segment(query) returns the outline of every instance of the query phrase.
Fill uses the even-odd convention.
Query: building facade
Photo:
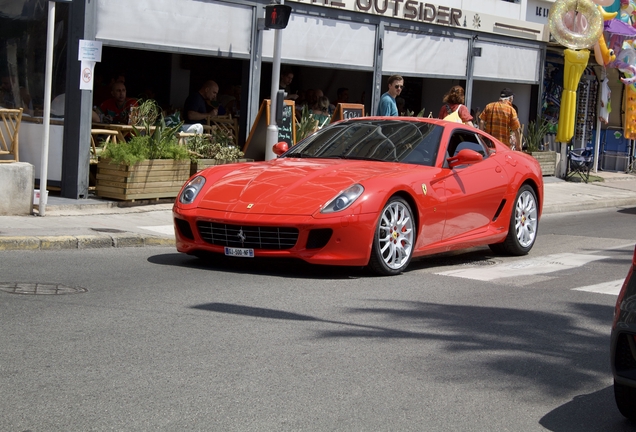
[[[497,98],[502,87],[512,87],[522,124],[537,117],[540,107],[547,38],[547,15],[552,1],[528,0],[440,0],[434,3],[416,0],[302,0],[285,2],[293,8],[290,22],[282,33],[282,63],[294,71],[293,90],[321,89],[330,100],[335,100],[337,88],[348,87],[351,103],[363,103],[366,113],[373,114],[390,74],[400,74],[406,79],[403,94],[408,110],[437,116],[445,93],[452,85],[462,85],[466,91],[466,106],[476,111]],[[77,198],[88,197],[88,163],[92,109],[115,75],[124,75],[130,97],[155,97],[164,107],[180,109],[186,97],[208,78],[218,81],[221,95],[240,99],[240,130],[242,142],[247,138],[262,100],[270,97],[275,32],[264,28],[265,1],[164,0],[75,0],[70,4],[59,4],[57,8],[54,60],[53,97],[65,94],[65,107],[59,120],[52,122],[48,184],[60,186],[63,197]],[[11,26],[1,25],[0,72],[16,77],[20,87],[30,94],[34,120],[27,125],[21,138],[24,160],[40,167],[41,125],[36,122],[42,107],[47,1],[41,0],[0,0],[0,19]],[[95,66],[93,91],[78,89],[81,74],[78,52],[79,39],[100,41],[103,45],[102,61]]]

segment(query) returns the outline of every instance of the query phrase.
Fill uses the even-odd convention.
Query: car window
[[[484,145],[474,133],[463,131],[454,131],[449,141],[448,152],[449,156],[455,156],[460,150],[467,149],[473,150],[481,154],[485,158],[490,154],[486,151],[486,147]]]
[[[355,120],[340,122],[321,129],[292,148],[280,157],[325,158],[361,159],[366,160],[398,162],[432,166],[437,158],[443,127],[429,123],[418,121],[384,119],[382,120]]]
[[[455,130],[450,137],[447,148],[446,155],[443,166],[448,168],[447,158],[455,155],[464,149],[468,149],[473,150],[482,155],[485,160],[490,154],[486,146],[475,133],[464,130],[463,131]]]
[[[488,150],[488,154],[492,154],[496,153],[496,148],[492,140],[489,138],[485,136],[480,134],[476,134],[477,138],[487,149]]]

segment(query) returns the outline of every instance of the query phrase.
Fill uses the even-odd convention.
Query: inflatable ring
[[[598,40],[603,31],[603,18],[596,4],[591,0],[557,0],[551,8],[548,19],[550,32],[557,42],[571,49],[582,49],[592,47]]]

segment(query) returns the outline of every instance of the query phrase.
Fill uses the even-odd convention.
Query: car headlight
[[[355,184],[340,192],[338,195],[328,202],[325,205],[321,211],[321,213],[331,213],[341,211],[349,207],[364,191],[364,187],[359,184]]]
[[[202,176],[197,176],[186,184],[185,188],[184,188],[179,197],[179,202],[183,204],[191,204],[195,199],[201,190],[205,182],[205,178]]]

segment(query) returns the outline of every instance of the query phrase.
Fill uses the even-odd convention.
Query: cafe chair
[[[229,135],[233,139],[233,144],[238,146],[238,138],[239,130],[238,121],[236,118],[232,118],[231,114],[223,116],[212,116],[207,118],[207,124],[208,128],[205,128],[208,133],[217,128],[223,131]]]
[[[588,148],[584,149],[572,149],[568,147],[566,173],[565,180],[569,180],[577,176],[584,182],[588,184],[590,172],[593,165],[593,150]]]
[[[19,162],[19,131],[22,118],[23,109],[8,109],[0,108],[0,163],[13,162]],[[4,158],[3,155],[10,155],[12,158]]]
[[[119,132],[114,130],[108,129],[91,129],[91,151],[90,164],[97,164],[99,156],[110,142],[117,143]]]

